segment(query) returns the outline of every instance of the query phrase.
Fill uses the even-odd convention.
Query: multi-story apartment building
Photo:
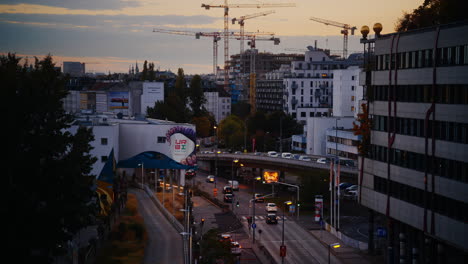
[[[455,23],[401,33],[383,35],[375,39],[375,67],[370,73],[370,83],[367,82],[369,110],[372,121],[370,151],[363,161],[363,174],[360,181],[360,203],[371,209],[371,225],[374,213],[383,215],[387,223],[381,234],[386,236],[386,254],[389,263],[419,263],[468,263],[468,239],[468,23]]]
[[[269,72],[265,74],[264,79],[258,80],[256,86],[256,107],[257,111],[270,112],[279,111],[283,111],[283,93],[284,95],[283,80],[284,76],[290,74],[290,65],[281,65],[280,69]]]
[[[68,62],[64,61],[63,64],[63,72],[64,74],[68,74],[72,77],[78,77],[85,76],[85,63],[75,62]]]
[[[305,59],[301,61],[295,61],[291,63],[291,75],[283,79],[283,83],[285,88],[284,103],[284,109],[300,122],[304,123],[308,117],[319,117],[323,116],[327,117],[332,115],[333,96],[333,86],[334,70],[345,69],[350,66],[359,65],[362,61],[358,54],[351,54],[347,60],[336,60],[323,50],[310,47],[305,54]]]
[[[206,99],[206,103],[204,105],[208,112],[212,113],[215,119],[218,124],[225,118],[231,114],[231,98],[228,93],[227,93],[222,89],[217,89],[217,91],[207,91],[203,93]]]
[[[357,117],[357,112],[358,114],[360,108],[359,101],[363,99],[363,86],[359,84],[359,76],[362,69],[357,66],[351,66],[346,69],[333,71],[333,116],[345,117],[346,116],[352,116]]]

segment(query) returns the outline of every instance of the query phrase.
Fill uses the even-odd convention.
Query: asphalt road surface
[[[287,255],[284,263],[299,264],[309,264],[328,263],[328,249],[310,233],[294,221],[294,217],[286,216],[284,236],[284,243],[287,247]],[[279,218],[278,224],[266,224],[265,217],[266,216],[265,203],[254,203],[255,208],[256,240],[266,248],[279,264],[280,263],[279,250],[282,243],[282,219]],[[239,217],[247,229],[248,225],[246,217],[252,215],[252,205],[250,201],[252,198],[252,190],[253,186],[249,186],[241,184],[239,192],[234,192],[235,196],[235,201],[239,201],[241,207],[237,208],[234,206],[234,213]],[[206,174],[200,173],[195,180],[201,184],[200,188],[213,195],[212,190],[215,184],[205,182]],[[218,193],[217,198],[222,199],[223,195],[221,189],[227,184],[227,180],[222,178],[218,177],[217,184]],[[331,258],[331,263],[342,263],[332,253]],[[277,215],[281,218],[283,213],[279,209]],[[260,236],[258,230],[263,230]],[[253,233],[250,233],[251,238]]]
[[[137,189],[133,189],[132,193],[136,194],[139,203],[138,206],[138,210],[144,219],[149,241],[145,251],[144,264],[166,263],[183,263],[183,257],[182,240],[181,236],[167,220],[155,205],[146,193]]]

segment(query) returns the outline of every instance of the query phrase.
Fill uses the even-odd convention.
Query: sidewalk
[[[345,245],[344,242],[326,230],[322,230],[320,225],[316,223],[313,216],[309,216],[305,215],[300,217],[300,221],[295,221],[310,233],[326,247],[331,244],[336,243],[340,243],[341,247],[336,249],[331,249],[331,253],[340,259],[343,264],[379,264],[384,263],[383,256],[372,256],[366,255],[366,253],[355,248]]]

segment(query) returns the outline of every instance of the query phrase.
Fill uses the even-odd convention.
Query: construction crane
[[[339,33],[343,34],[343,59],[347,58],[348,38],[349,30],[351,31],[351,35],[354,35],[354,32],[357,28],[354,26],[350,26],[349,24],[345,24],[338,22],[333,21],[319,18],[312,17],[309,19],[326,25],[330,25],[342,28],[341,32]]]
[[[242,16],[238,18],[233,18],[232,20],[232,24],[235,24],[236,20],[240,26],[240,37],[241,35],[240,42],[240,53],[241,55],[244,51],[244,32],[245,20],[254,18],[262,16],[265,16],[276,12],[273,10],[269,10],[271,11],[267,11],[259,13],[258,13]]]
[[[250,47],[250,80],[249,99],[251,114],[253,115],[256,111],[256,56],[256,41],[273,41],[274,45],[279,45],[281,39],[273,37],[269,38],[259,38],[255,36],[252,36],[246,35],[249,41],[248,40],[248,44]]]
[[[216,77],[217,75],[218,48],[218,41],[225,35],[221,32],[196,32],[192,31],[174,30],[162,29],[154,28],[152,32],[158,33],[173,34],[178,35],[193,36],[197,39],[200,39],[200,37],[211,37],[213,40],[213,73]],[[261,35],[261,36],[265,35],[273,37],[274,33],[268,32],[256,32],[254,33],[248,32],[244,34],[250,38],[253,36]],[[229,32],[228,36],[232,39],[236,39],[236,40],[240,38],[240,34],[237,32]]]
[[[225,35],[224,42],[224,88],[227,92],[229,89],[229,42],[229,8],[257,8],[280,7],[294,7],[296,4],[289,3],[265,4],[261,3],[255,4],[228,4],[228,0],[224,0],[224,4],[220,5],[216,5],[202,4],[201,7],[207,10],[211,8],[224,8],[224,37]]]

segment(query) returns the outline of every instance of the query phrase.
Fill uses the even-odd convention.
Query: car
[[[352,185],[348,187],[345,189],[345,193],[346,192],[354,191],[358,189],[358,185]]]
[[[292,154],[292,159],[294,159],[298,160],[300,157],[300,155],[298,154]]]
[[[301,155],[301,157],[300,155],[298,159],[302,161],[311,161],[310,157]]]
[[[326,158],[319,158],[318,160],[317,158],[317,163],[324,164],[329,164],[330,162],[330,160]]]
[[[270,213],[272,214],[268,214],[266,218],[266,223],[269,224],[276,224],[278,223],[278,219],[276,215],[277,214]]]
[[[266,207],[266,211],[269,212],[277,212],[277,207],[275,203],[267,203]]]
[[[196,172],[194,170],[190,169],[191,170],[187,170],[185,174],[186,179],[190,179],[194,177],[195,175],[196,177]]]
[[[280,155],[275,151],[270,151],[266,153],[268,154],[267,155],[270,157],[277,157]]]
[[[241,244],[240,246],[239,242],[235,241],[231,241],[231,254],[236,255],[240,255],[241,253]]]
[[[260,152],[255,152],[254,155],[258,156],[262,156],[262,153]]]
[[[234,154],[242,154],[242,152],[240,151],[235,151]]]
[[[224,202],[228,203],[232,203],[233,201],[233,195],[232,193],[228,193],[224,195]]]
[[[291,159],[292,158],[292,154],[288,152],[283,152],[285,153],[281,153],[281,157],[284,158]]]
[[[229,186],[231,186],[233,191],[239,191],[239,182],[235,180],[231,181],[230,179],[228,182]]]
[[[215,176],[213,175],[208,175],[206,179],[206,182],[210,183],[214,183],[215,181]]]
[[[351,186],[354,185],[354,184],[346,182],[343,182],[339,184],[339,189],[342,190],[347,190],[345,189]]]
[[[232,194],[233,192],[233,188],[229,185],[225,186],[223,188],[223,194]]]
[[[231,235],[226,233],[224,233],[220,234],[220,236],[219,241],[222,242],[232,242],[232,237]]]
[[[255,202],[264,202],[264,198],[262,194],[257,193],[256,192],[254,196],[255,198]]]

